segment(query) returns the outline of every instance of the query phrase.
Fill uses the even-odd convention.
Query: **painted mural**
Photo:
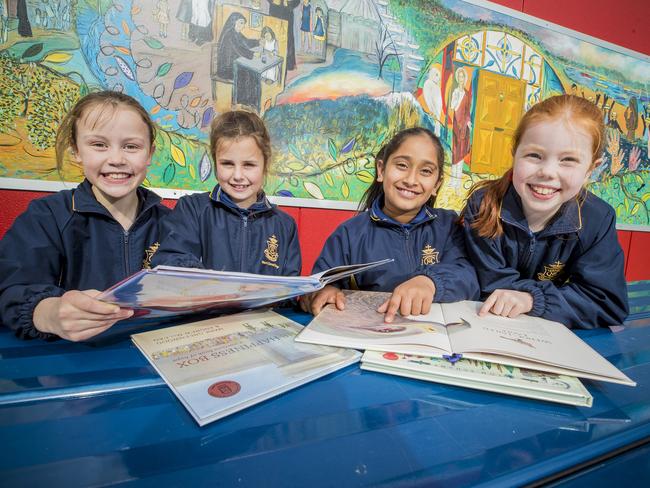
[[[57,171],[53,147],[57,124],[77,98],[98,89],[120,90],[138,98],[158,124],[157,150],[145,185],[158,190],[208,190],[216,183],[206,141],[210,123],[217,114],[236,107],[260,112],[271,132],[274,154],[265,189],[283,203],[323,200],[321,206],[335,207],[358,201],[374,175],[374,155],[396,130],[415,125],[427,126],[440,137],[446,150],[445,183],[437,204],[459,210],[469,187],[478,180],[497,177],[509,167],[511,136],[523,112],[534,103],[553,94],[573,93],[591,100],[602,110],[607,127],[607,150],[602,165],[591,175],[590,189],[615,207],[620,224],[650,226],[650,58],[558,28],[550,29],[531,19],[485,2],[453,0],[120,0],[0,0],[0,186],[37,188],[40,181],[80,181],[82,172],[72,159]]]

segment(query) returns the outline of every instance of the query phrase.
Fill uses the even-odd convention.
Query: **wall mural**
[[[555,28],[487,2],[452,0],[239,0],[68,0],[0,0],[0,187],[43,189],[43,182],[80,181],[82,170],[71,159],[57,172],[53,150],[56,127],[68,108],[83,94],[100,89],[117,89],[138,98],[160,127],[154,159],[145,184],[169,197],[173,190],[207,190],[216,183],[206,141],[210,123],[216,114],[240,106],[262,114],[272,134],[274,159],[264,188],[281,203],[351,208],[373,178],[375,153],[396,130],[419,124],[433,129],[446,146],[445,183],[437,204],[459,210],[469,187],[476,181],[501,175],[511,163],[510,140],[521,114],[535,102],[552,95],[566,92],[589,98],[601,108],[607,125],[607,149],[603,164],[592,173],[590,189],[615,207],[620,225],[650,226],[650,58],[561,28]]]

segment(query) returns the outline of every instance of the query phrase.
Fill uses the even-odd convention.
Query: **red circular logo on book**
[[[233,396],[237,394],[241,389],[240,384],[234,381],[221,381],[211,385],[208,389],[208,393],[213,397],[222,398]]]
[[[390,353],[384,353],[383,356],[385,359],[390,360],[396,360],[399,358],[397,354],[388,352]]]

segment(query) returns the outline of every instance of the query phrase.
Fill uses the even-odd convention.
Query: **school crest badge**
[[[560,274],[564,268],[565,264],[559,261],[554,262],[554,263],[544,266],[544,271],[537,274],[537,279],[540,281],[551,281],[556,279]]]
[[[421,264],[424,265],[431,265],[439,263],[439,252],[434,248],[433,248],[428,244],[422,249]]]
[[[151,269],[151,262],[153,257],[155,253],[158,249],[160,245],[159,242],[154,242],[156,243],[152,244],[149,248],[145,250],[145,257],[142,264],[142,268],[145,269]]]
[[[264,255],[266,259],[262,261],[262,265],[263,264],[276,268],[280,268],[277,263],[279,256],[278,248],[279,244],[278,240],[275,235],[271,235],[267,240],[267,246],[264,251]]]

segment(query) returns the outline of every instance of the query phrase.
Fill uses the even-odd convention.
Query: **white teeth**
[[[557,191],[557,189],[545,187],[539,187],[531,185],[531,189],[536,193],[543,195],[548,195],[553,193]]]
[[[108,174],[104,174],[105,177],[111,179],[115,180],[120,179],[125,179],[130,177],[130,174],[124,173],[112,173]]]

